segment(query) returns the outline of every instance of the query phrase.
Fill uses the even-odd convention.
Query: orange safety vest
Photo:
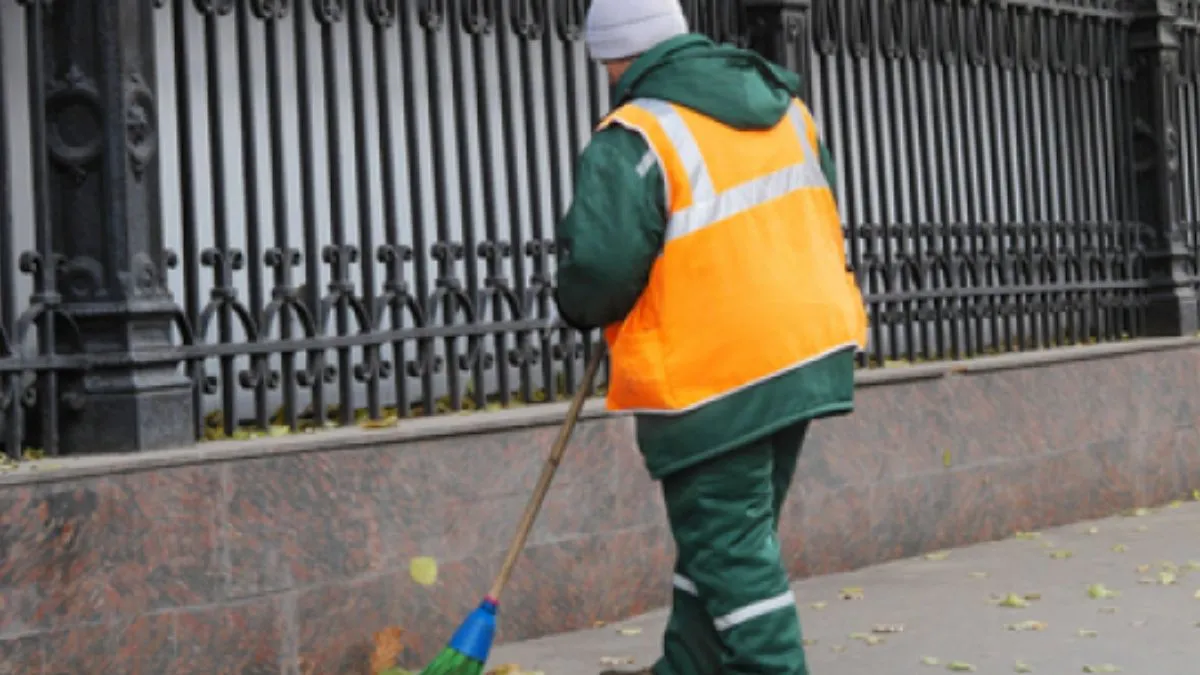
[[[608,409],[654,414],[680,414],[848,348],[866,349],[867,320],[861,292],[846,262],[845,244],[836,203],[818,160],[818,138],[815,123],[806,107],[797,99],[786,117],[773,128],[759,131],[738,130],[682,106],[652,99],[637,99],[618,108],[599,125],[599,130],[615,123],[641,134],[651,149],[642,166],[648,169],[656,159],[665,180],[668,219],[662,251],[652,268],[647,286],[627,318],[604,329],[611,356]]]

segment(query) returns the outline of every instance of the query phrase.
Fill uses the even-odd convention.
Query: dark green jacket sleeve
[[[665,228],[665,189],[661,171],[644,140],[639,135],[614,125],[594,135],[578,160],[572,205],[556,230],[557,249],[556,300],[560,317],[574,328],[587,329],[605,326],[623,319],[635,305],[647,283],[651,269],[662,245]]]

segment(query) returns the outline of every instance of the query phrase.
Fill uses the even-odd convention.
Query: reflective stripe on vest
[[[840,220],[815,149],[815,126],[799,100],[790,105],[786,121],[769,130],[742,132],[661,100],[637,99],[615,111],[600,127],[615,123],[642,135],[660,166],[665,184],[668,218],[664,243],[645,292],[627,319],[605,330],[614,360],[609,392],[609,408],[655,414],[679,414],[772,378],[839,351],[866,347],[866,318],[857,284],[846,270]],[[744,284],[747,292],[742,298],[728,291]]]
[[[807,133],[801,111],[794,103],[789,109],[789,119],[801,140],[805,155],[804,161],[784,168],[762,177],[748,181],[707,199],[699,198],[696,179],[692,178],[693,205],[672,214],[666,233],[666,241],[671,241],[696,232],[705,227],[727,219],[761,204],[780,198],[795,190],[830,187],[807,140]],[[698,162],[701,186],[706,185],[711,193],[712,183],[702,156]],[[675,147],[683,155],[694,153],[700,157],[699,149],[688,131],[684,142],[692,145],[688,151],[677,143]]]

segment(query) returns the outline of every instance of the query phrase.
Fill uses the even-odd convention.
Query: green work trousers
[[[664,637],[664,655],[653,667],[655,675],[808,675],[797,609],[781,554],[778,532],[781,509],[794,474],[808,425],[805,421],[759,441],[662,479],[668,516],[677,550],[672,611]]]

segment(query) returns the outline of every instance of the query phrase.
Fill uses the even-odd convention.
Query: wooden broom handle
[[[488,596],[493,602],[498,602],[501,594],[523,549],[557,469],[560,464],[583,406],[592,388],[604,356],[604,343],[600,342],[594,349],[592,356],[588,363],[583,380],[573,397],[565,419],[561,426],[528,505],[521,520],[504,562]]]

